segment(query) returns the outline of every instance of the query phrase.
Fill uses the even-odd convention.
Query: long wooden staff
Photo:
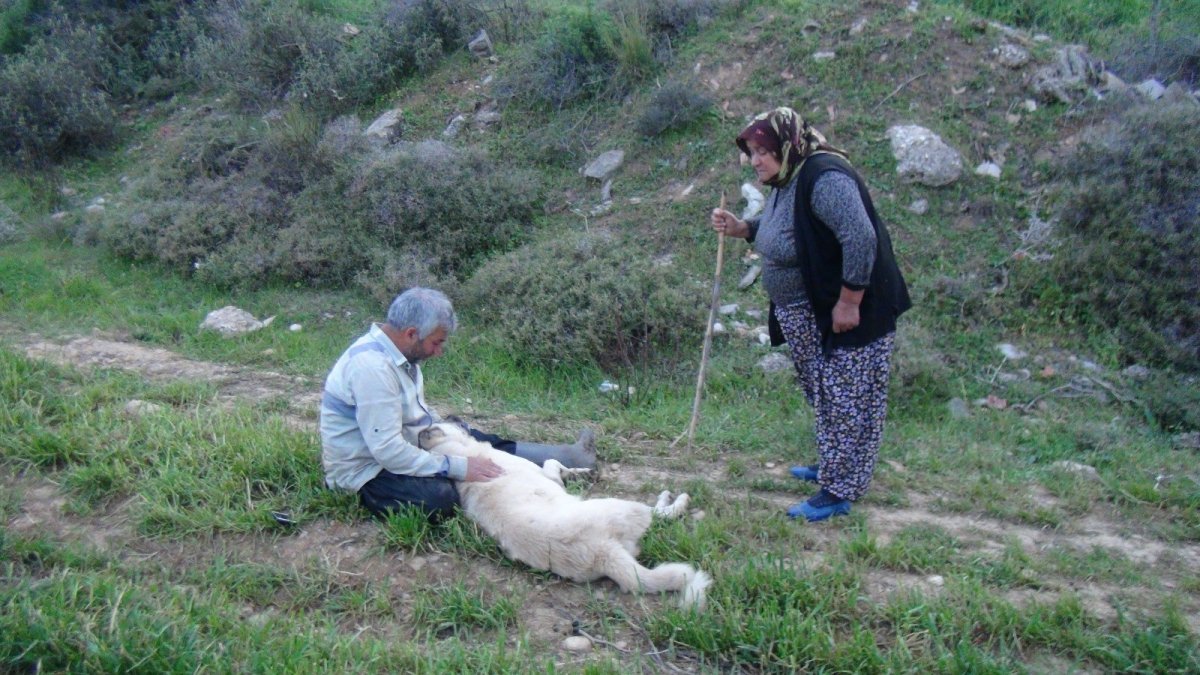
[[[695,431],[699,416],[706,368],[711,349],[714,321],[718,308],[723,260],[725,235],[723,231],[718,233],[718,244],[716,264],[710,306],[704,339],[693,404],[691,419],[686,433],[687,437],[687,449],[691,449]],[[726,206],[726,193],[722,191],[720,203],[720,209],[724,210]],[[670,444],[674,447],[682,437]]]

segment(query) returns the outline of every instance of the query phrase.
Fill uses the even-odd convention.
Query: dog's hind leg
[[[665,518],[677,518],[686,513],[690,498],[687,493],[681,493],[672,503],[669,491],[663,491],[659,496],[656,504],[653,508],[654,515]]]
[[[622,591],[633,593],[658,593],[666,591],[681,592],[679,603],[681,607],[703,610],[705,602],[705,590],[711,583],[711,576],[685,563],[663,563],[652,569],[644,567],[626,550],[619,546],[611,546],[602,562],[605,574],[616,582]]]

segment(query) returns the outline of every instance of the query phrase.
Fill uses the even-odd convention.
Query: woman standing
[[[781,107],[757,116],[735,139],[738,146],[748,157],[759,179],[773,189],[760,217],[744,221],[722,208],[711,212],[713,230],[749,240],[764,260],[763,283],[771,301],[770,324],[773,345],[787,342],[806,397],[814,409],[818,464],[792,467],[793,476],[820,484],[818,494],[787,509],[790,517],[816,521],[850,512],[850,504],[865,493],[870,484],[882,436],[896,318],[911,306],[907,288],[896,264],[887,231],[874,208],[866,186],[843,152],[829,145],[824,137],[790,108]]]

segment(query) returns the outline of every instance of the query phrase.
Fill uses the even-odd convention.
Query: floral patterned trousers
[[[827,491],[843,499],[856,500],[866,492],[871,481],[881,442],[886,411],[891,358],[895,336],[894,330],[863,347],[833,349],[828,355],[823,352],[820,333],[810,303],[806,300],[784,307],[776,306],[775,313],[791,351],[793,362],[806,397],[814,411],[814,429],[819,458],[818,482]]]

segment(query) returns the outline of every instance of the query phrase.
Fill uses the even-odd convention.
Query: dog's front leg
[[[585,468],[567,468],[557,460],[553,459],[548,459],[543,463],[542,470],[544,475],[556,483],[565,488],[564,478],[587,474],[592,470]]]

